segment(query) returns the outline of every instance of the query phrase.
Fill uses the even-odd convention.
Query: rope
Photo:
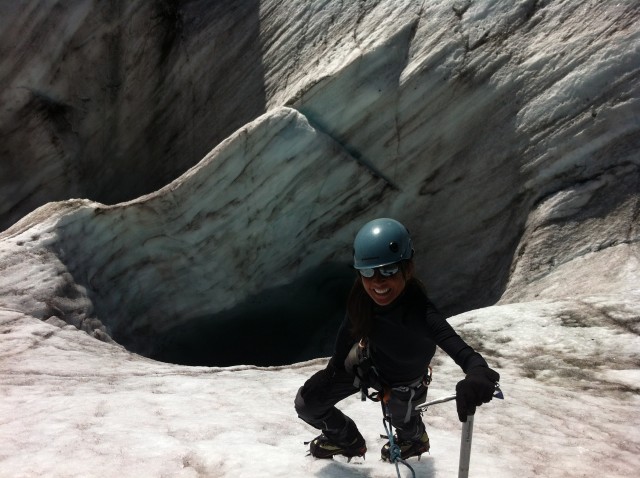
[[[408,467],[412,474],[412,478],[416,478],[414,470],[406,461],[401,458],[401,448],[394,440],[390,414],[386,413],[388,412],[385,402],[381,400],[383,411],[383,424],[389,440],[390,461],[395,464],[397,474],[398,478],[402,478],[399,468],[399,463],[401,463],[407,467]]]

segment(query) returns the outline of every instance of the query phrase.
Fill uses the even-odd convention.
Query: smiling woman
[[[425,401],[429,379],[429,365],[438,345],[466,372],[467,376],[456,386],[458,415],[461,421],[474,414],[476,406],[491,400],[500,374],[489,368],[483,357],[463,341],[429,300],[423,286],[414,273],[412,241],[407,228],[394,219],[380,218],[365,224],[354,239],[354,267],[359,273],[348,298],[346,315],[339,329],[334,353],[327,367],[313,375],[298,392],[294,405],[299,417],[323,433],[310,443],[310,453],[317,458],[329,458],[335,455],[363,456],[367,450],[364,438],[353,421],[336,408],[335,404],[360,390],[366,393],[369,386],[377,391],[376,399],[383,401],[386,421],[397,430],[397,436],[392,440],[401,448],[397,454],[391,439],[382,447],[381,456],[384,461],[394,461],[420,455],[430,449],[429,438],[419,412],[414,407]]]
[[[414,252],[408,230],[400,223],[392,219],[383,218],[372,221],[360,230],[354,241],[354,266],[359,272],[362,277],[362,282],[357,282],[358,286],[362,286],[371,299],[378,305],[382,306],[390,304],[399,297],[413,273],[412,258]]]
[[[389,266],[385,266],[378,269],[374,269],[374,275],[371,277],[362,276],[362,285],[366,292],[377,305],[383,306],[392,303],[404,290],[407,280],[411,277],[412,269],[410,261],[406,266],[399,264],[393,266],[393,273],[390,275]]]

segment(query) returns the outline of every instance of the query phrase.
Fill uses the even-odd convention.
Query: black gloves
[[[466,377],[456,385],[456,402],[458,415],[461,422],[467,422],[467,415],[471,415],[475,414],[476,406],[480,406],[483,403],[487,403],[492,400],[496,385],[500,378],[499,373],[487,367],[481,367],[471,368],[467,373]]]

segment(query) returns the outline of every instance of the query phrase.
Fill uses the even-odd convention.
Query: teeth
[[[378,294],[385,294],[389,292],[391,290],[388,288],[383,290],[378,289],[374,289],[374,293],[375,292]]]

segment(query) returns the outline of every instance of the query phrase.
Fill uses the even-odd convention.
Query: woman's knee
[[[344,372],[336,374],[335,370],[327,368],[319,371],[310,377],[298,391],[294,403],[296,411],[301,418],[314,420],[325,416],[334,406],[339,401],[358,391],[353,385],[353,378]]]
[[[307,414],[307,408],[306,403],[303,396],[303,392],[304,386],[299,388],[294,401],[294,406],[298,416],[302,416]]]
[[[303,386],[299,388],[294,401],[294,406],[299,417],[306,420],[314,419],[323,414],[332,404],[325,404],[326,400],[326,390],[327,380],[325,371],[321,370],[308,379]]]

